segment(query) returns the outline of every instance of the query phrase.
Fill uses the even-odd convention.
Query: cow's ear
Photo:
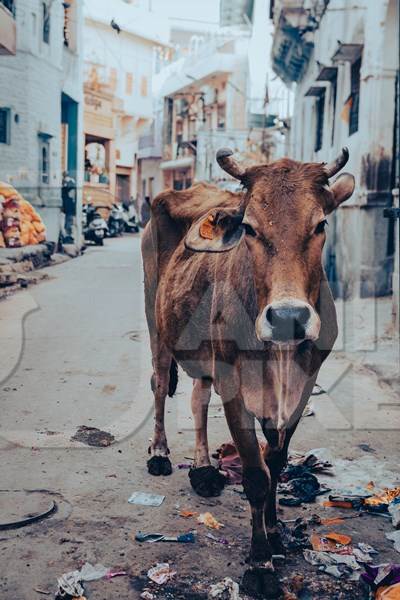
[[[198,252],[223,252],[231,250],[238,245],[245,233],[242,223],[243,214],[238,212],[225,210],[214,209],[200,219],[192,225],[187,234],[184,241],[186,248]]]
[[[327,208],[327,213],[329,213],[336,209],[338,206],[349,198],[350,198],[354,191],[355,185],[355,180],[354,176],[348,173],[342,173],[330,186],[330,190],[332,194],[332,199]]]

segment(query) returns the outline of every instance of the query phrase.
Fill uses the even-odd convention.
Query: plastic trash
[[[400,553],[400,530],[398,530],[396,531],[391,533],[387,533],[386,536],[387,539],[394,542],[394,549],[398,552]]]
[[[304,550],[303,554],[306,561],[315,566],[320,567],[320,570],[336,577],[340,577],[346,575],[355,580],[358,579],[358,573],[355,572],[360,570],[360,567],[353,555],[332,553],[309,550]]]
[[[161,495],[143,492],[134,492],[128,500],[129,503],[135,505],[158,507],[164,502],[165,496]]]
[[[172,571],[170,567],[169,563],[159,563],[154,567],[152,567],[147,574],[148,578],[159,585],[164,584],[170,580],[176,575],[176,571]]]
[[[397,497],[390,503],[388,507],[388,511],[391,516],[393,525],[396,529],[400,528],[400,497]]]
[[[151,543],[158,542],[167,542],[190,543],[194,543],[196,540],[196,536],[194,531],[190,532],[176,536],[167,536],[163,534],[159,533],[144,533],[139,531],[135,536],[135,540],[139,542],[147,542]]]
[[[203,524],[207,527],[211,529],[215,529],[219,530],[222,527],[224,527],[224,525],[216,520],[210,512],[208,512],[200,514],[197,520],[198,522]]]

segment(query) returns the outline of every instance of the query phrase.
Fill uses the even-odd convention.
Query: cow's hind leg
[[[209,454],[207,430],[208,407],[210,402],[212,381],[208,378],[194,379],[191,403],[194,420],[196,440],[194,463],[193,467],[189,473],[190,482],[195,492],[201,496],[206,497],[210,497],[219,496],[224,486],[225,479],[216,468],[211,465]]]
[[[169,451],[165,429],[164,417],[165,415],[165,400],[169,390],[171,373],[174,373],[175,364],[170,354],[166,350],[158,352],[156,357],[153,357],[153,362],[154,370],[151,382],[155,401],[155,420],[154,433],[149,452],[152,456],[147,462],[148,472],[156,476],[172,474],[172,466],[169,457]]]

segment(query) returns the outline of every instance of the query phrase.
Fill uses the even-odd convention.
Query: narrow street
[[[220,499],[201,499],[191,490],[186,470],[175,469],[170,478],[152,478],[146,471],[147,449],[152,432],[152,396],[149,382],[151,366],[144,311],[139,235],[107,241],[104,249],[89,248],[83,256],[47,270],[49,279],[0,303],[0,322],[7,318],[8,328],[1,328],[1,393],[1,523],[16,520],[20,515],[45,510],[53,499],[57,505],[57,512],[45,520],[19,529],[0,532],[0,555],[3,569],[0,587],[0,598],[22,600],[55,596],[57,578],[87,561],[126,571],[130,575],[84,584],[89,600],[138,599],[147,581],[146,572],[158,562],[169,562],[177,573],[173,583],[160,587],[156,598],[206,598],[209,585],[229,576],[238,582],[244,570],[250,532],[248,507],[238,487],[226,487]],[[321,447],[331,449],[335,475],[327,480],[332,489],[365,485],[372,480],[377,486],[398,484],[399,412],[395,394],[388,385],[382,386],[371,370],[352,364],[343,352],[331,358],[321,374],[320,386],[332,392],[313,397],[315,415],[303,419],[291,447],[302,452]],[[191,382],[181,374],[176,397],[168,399],[167,430],[173,465],[190,462],[194,445],[189,399]],[[279,573],[289,578],[301,571],[314,587],[309,598],[362,598],[355,585],[319,573],[298,554],[290,554]],[[368,542],[379,552],[377,563],[396,562],[396,553],[384,533],[392,530],[390,520],[369,515],[344,521],[339,530],[352,536],[355,543]],[[138,530],[176,535],[195,528],[198,533],[196,544],[139,544],[133,539]],[[213,396],[209,422],[210,447],[213,451],[230,438],[218,398]],[[205,526],[179,516],[182,509],[204,512],[209,509],[225,527],[214,535],[227,539],[226,545],[207,538]],[[81,426],[95,427],[116,437],[108,448],[92,447],[71,439]],[[282,510],[282,519],[312,516],[331,517],[346,511],[322,507],[324,496],[315,503]],[[159,508],[129,505],[128,499],[135,490],[163,494],[167,497]],[[23,342],[14,348],[20,330],[23,319]],[[383,408],[377,409],[377,395]],[[325,426],[336,422],[329,432]],[[393,429],[383,430],[383,422]]]

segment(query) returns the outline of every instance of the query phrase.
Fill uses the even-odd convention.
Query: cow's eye
[[[248,235],[252,237],[256,237],[256,235],[257,235],[255,231],[252,227],[252,226],[247,223],[243,223],[243,226],[245,230],[246,235]]]
[[[325,230],[325,228],[328,224],[327,220],[322,220],[317,226],[314,233],[317,235],[322,234]]]

